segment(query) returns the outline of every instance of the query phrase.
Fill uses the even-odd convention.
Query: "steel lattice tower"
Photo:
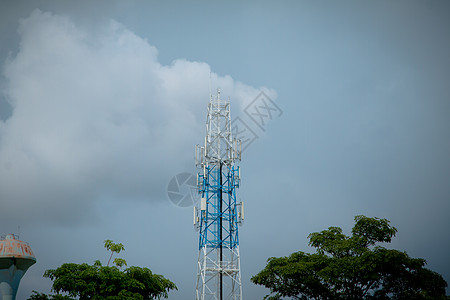
[[[241,282],[238,226],[243,222],[243,203],[236,203],[236,190],[239,186],[240,178],[240,169],[233,164],[241,158],[241,144],[239,140],[233,139],[231,129],[230,100],[224,101],[220,99],[220,90],[215,98],[211,96],[207,115],[205,145],[196,147],[196,164],[200,171],[197,176],[197,185],[198,191],[201,196],[200,207],[194,207],[194,225],[199,231],[199,249],[196,294],[196,300],[215,299],[219,300],[228,299],[242,299],[242,287]]]

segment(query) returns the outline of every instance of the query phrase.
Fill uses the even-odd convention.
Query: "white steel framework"
[[[241,144],[239,140],[233,139],[231,129],[230,100],[224,101],[220,99],[220,91],[217,91],[217,97],[211,97],[208,107],[205,142],[204,146],[196,146],[196,164],[200,169],[197,178],[198,191],[201,196],[200,207],[194,207],[194,224],[199,233],[199,250],[197,272],[196,299],[201,300],[212,299],[216,300],[233,299],[242,299],[242,284],[241,280],[238,226],[243,220],[243,203],[236,203],[236,190],[239,186],[240,180],[240,169],[233,164],[241,158]]]

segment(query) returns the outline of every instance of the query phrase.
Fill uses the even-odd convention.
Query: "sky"
[[[106,264],[108,254],[101,243],[107,238],[124,244],[126,250],[119,255],[131,265],[145,266],[177,283],[178,291],[170,292],[169,299],[194,299],[199,236],[192,225],[192,206],[174,204],[168,196],[168,183],[179,173],[195,174],[194,148],[204,140],[207,102],[211,91],[220,88],[222,97],[230,98],[233,118],[250,130],[252,139],[242,154],[239,200],[245,202],[245,222],[240,229],[240,251],[244,298],[260,299],[269,291],[250,282],[250,278],[264,268],[267,258],[288,255],[295,251],[314,251],[308,245],[307,234],[338,225],[349,235],[355,215],[386,218],[399,230],[390,247],[427,260],[427,267],[450,279],[450,109],[450,1],[188,1],[0,1],[0,7],[0,234],[16,233],[32,247],[38,261],[21,280],[17,300],[28,298],[32,290],[50,292],[51,280],[41,277],[45,270],[57,267],[66,262],[89,263],[99,259]],[[248,114],[263,93],[278,110],[260,126]]]

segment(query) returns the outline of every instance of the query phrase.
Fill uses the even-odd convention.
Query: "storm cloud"
[[[6,78],[5,97],[13,108],[12,115],[5,121],[0,123],[0,198],[2,202],[0,222],[7,224],[15,220],[44,220],[63,224],[88,219],[94,211],[95,201],[107,197],[112,199],[158,201],[166,197],[164,193],[168,178],[184,165],[190,166],[195,143],[199,141],[198,134],[204,131],[204,114],[209,93],[209,81],[220,87],[225,95],[230,96],[235,106],[240,106],[259,93],[257,89],[236,81],[229,76],[220,76],[212,72],[209,64],[178,59],[167,65],[159,64],[157,49],[113,19],[93,33],[85,31],[65,16],[57,15],[35,9],[28,18],[20,20],[20,47],[18,53],[8,60],[3,73]]]

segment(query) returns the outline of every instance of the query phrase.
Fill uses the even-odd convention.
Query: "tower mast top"
[[[210,96],[210,101],[208,104],[206,126],[205,146],[196,145],[196,163],[197,167],[203,167],[207,165],[219,165],[224,164],[229,166],[233,165],[236,161],[240,161],[241,155],[241,142],[232,137],[231,123],[230,100],[222,100],[220,97],[220,89],[217,89],[217,97]]]

